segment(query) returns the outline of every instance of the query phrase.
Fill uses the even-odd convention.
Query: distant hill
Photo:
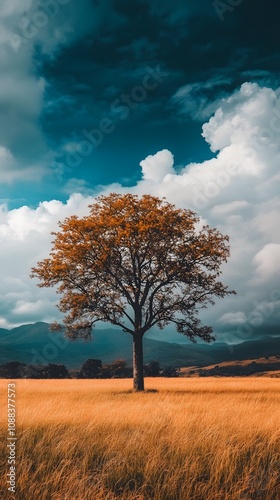
[[[0,365],[12,361],[17,361],[28,364],[39,364],[58,363],[63,364],[69,368],[79,368],[85,360],[92,358],[101,359],[103,363],[110,363],[117,359],[125,359],[128,364],[132,365],[132,338],[129,334],[113,329],[94,329],[92,342],[85,342],[81,340],[73,341],[66,340],[62,333],[53,333],[49,331],[49,324],[39,322],[34,324],[24,325],[8,330],[0,329]],[[165,342],[144,337],[144,362],[159,358],[161,366],[173,365],[177,367],[196,366],[200,367],[219,363],[225,361],[255,359],[264,356],[280,355],[280,337],[264,337],[257,340],[247,341],[237,345],[230,345],[220,342],[209,344],[181,344]]]
[[[255,360],[248,360],[230,361],[222,362],[216,365],[212,365],[203,367],[185,367],[180,369],[179,376],[184,377],[195,377],[222,376],[222,377],[229,376],[229,377],[236,376],[267,376],[276,378],[280,378],[280,355],[275,356],[269,356],[253,359]]]

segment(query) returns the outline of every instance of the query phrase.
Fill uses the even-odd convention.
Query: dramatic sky
[[[148,193],[163,196],[179,206],[194,209],[205,222],[230,235],[231,259],[224,268],[223,281],[238,293],[221,301],[202,315],[203,320],[214,327],[219,339],[230,341],[247,339],[262,334],[275,333],[280,320],[280,227],[279,222],[280,98],[279,5],[277,0],[266,2],[251,0],[130,0],[1,0],[0,61],[0,242],[1,246],[0,327],[6,328],[39,320],[50,321],[61,318],[55,305],[59,299],[53,290],[39,289],[29,277],[31,266],[48,255],[51,247],[51,231],[56,229],[57,222],[72,214],[84,215],[93,197],[101,193],[117,192]]]

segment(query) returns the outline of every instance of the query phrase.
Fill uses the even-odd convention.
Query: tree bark
[[[143,336],[138,333],[133,335],[133,389],[135,392],[144,391],[144,381],[143,358]]]

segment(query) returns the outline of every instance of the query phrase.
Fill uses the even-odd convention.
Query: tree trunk
[[[133,390],[137,392],[144,391],[144,382],[143,359],[143,336],[138,333],[133,335]]]

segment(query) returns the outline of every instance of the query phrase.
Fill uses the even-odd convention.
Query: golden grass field
[[[147,500],[276,500],[280,499],[280,380],[270,378],[206,378],[176,379],[146,378],[146,393],[131,393],[132,380],[16,380],[17,402],[17,474],[16,499],[21,500]],[[1,416],[1,499],[14,498],[7,490],[6,478],[7,466],[7,428],[6,405],[8,380],[0,380],[2,409]]]

